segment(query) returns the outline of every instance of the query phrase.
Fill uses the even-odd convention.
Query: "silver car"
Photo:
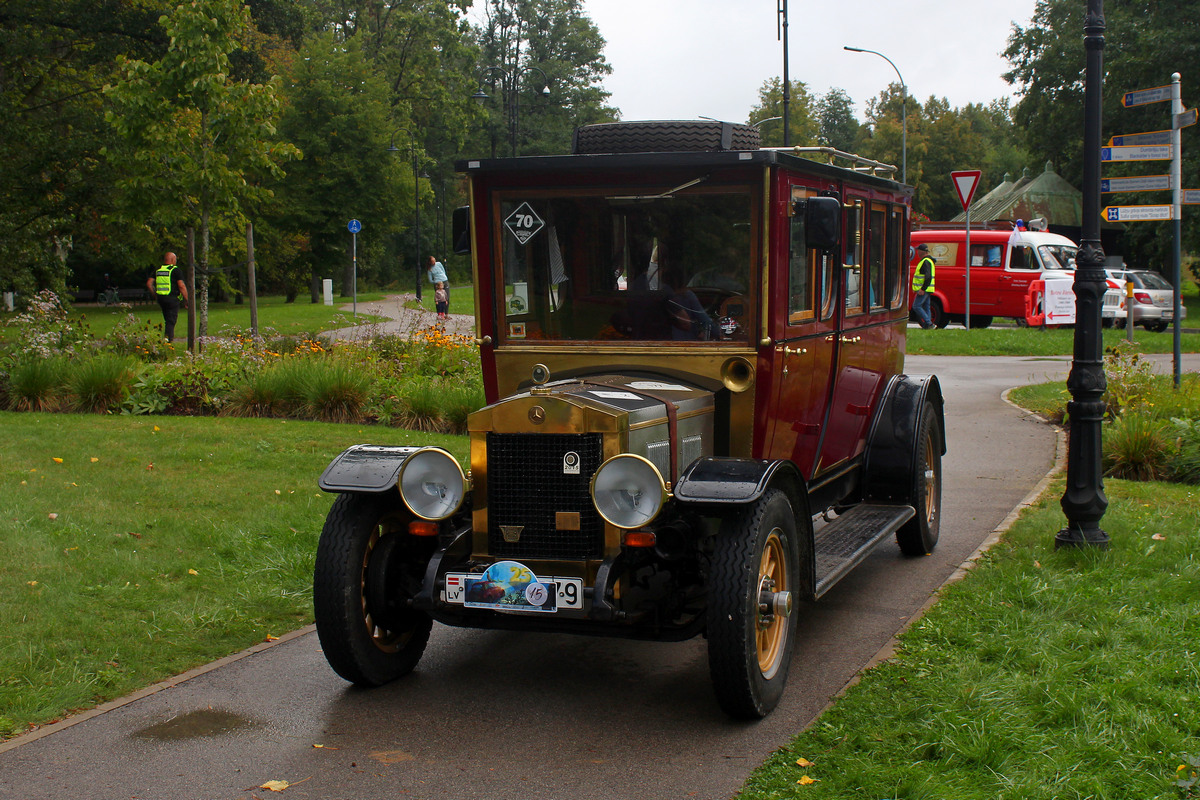
[[[1174,319],[1174,287],[1158,273],[1146,270],[1130,270],[1126,271],[1112,271],[1108,274],[1122,286],[1122,301],[1115,313],[1114,326],[1125,327],[1127,321],[1131,315],[1134,325],[1139,324],[1148,330],[1159,332],[1166,330]],[[1133,296],[1129,298],[1124,290],[1125,282],[1133,283]],[[1186,317],[1186,308],[1181,308],[1181,318]]]

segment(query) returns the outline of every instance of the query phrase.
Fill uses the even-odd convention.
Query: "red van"
[[[971,227],[970,236],[970,299],[971,327],[987,328],[995,317],[1009,317],[1024,320],[1026,315],[1026,298],[1033,280],[1073,279],[1077,245],[1066,237],[1045,231]],[[967,293],[966,228],[945,223],[947,227],[925,227],[911,231],[911,244],[914,249],[922,243],[928,245],[928,255],[936,262],[935,283],[930,303],[930,313],[933,323],[941,329],[951,322],[965,323]],[[910,274],[915,271],[921,253],[915,253],[910,265]]]

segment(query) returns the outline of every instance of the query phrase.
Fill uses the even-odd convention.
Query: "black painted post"
[[[1061,501],[1068,525],[1055,536],[1055,547],[1082,546],[1106,547],[1111,540],[1099,526],[1108,504],[1103,488],[1101,468],[1101,426],[1105,410],[1103,397],[1107,384],[1103,366],[1103,342],[1101,332],[1101,304],[1106,285],[1104,269],[1105,256],[1100,241],[1100,195],[1102,92],[1102,68],[1105,25],[1102,0],[1086,0],[1085,35],[1086,63],[1085,79],[1082,232],[1073,285],[1076,298],[1073,362],[1067,385],[1072,398],[1068,405],[1070,424],[1066,490]]]

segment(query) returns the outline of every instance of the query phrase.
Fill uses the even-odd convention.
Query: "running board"
[[[841,514],[815,534],[816,578],[814,598],[819,598],[867,556],[881,540],[893,534],[916,515],[914,508],[906,505],[884,505],[860,504]]]

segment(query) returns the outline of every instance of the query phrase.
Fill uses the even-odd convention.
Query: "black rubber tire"
[[[897,542],[902,552],[910,557],[931,554],[938,541],[940,532],[942,489],[941,455],[943,448],[939,418],[932,403],[926,402],[922,407],[913,454],[914,464],[908,501],[916,511],[915,517],[907,522],[896,534]]]
[[[1145,323],[1144,326],[1146,330],[1153,332],[1163,332],[1167,330],[1169,326],[1169,323],[1162,321],[1152,323]]]
[[[317,633],[327,661],[337,674],[356,685],[372,687],[385,684],[411,672],[423,654],[433,622],[427,614],[407,607],[406,600],[419,589],[435,540],[410,536],[405,529],[411,516],[397,493],[384,495],[342,494],[336,499],[328,515],[318,545],[314,574],[313,595]]]
[[[930,301],[929,311],[932,324],[938,329],[942,329],[946,328],[950,321],[949,315],[945,311],[940,301],[934,296]]]
[[[993,316],[987,315],[980,315],[972,314],[970,320],[972,329],[986,329],[993,323]]]
[[[772,587],[774,591],[790,591],[795,602],[799,585],[797,522],[785,493],[770,489],[754,503],[723,522],[715,544],[710,580],[707,616],[707,633],[710,674],[718,703],[727,714],[738,719],[762,719],[775,708],[783,694],[795,642],[799,615],[762,615],[758,606],[764,568],[783,579]],[[763,559],[769,548],[771,559]]]
[[[687,120],[683,121],[639,121],[593,124],[575,129],[574,154],[607,154],[653,152],[748,150],[758,150],[761,143],[758,129],[748,125],[705,120]]]

